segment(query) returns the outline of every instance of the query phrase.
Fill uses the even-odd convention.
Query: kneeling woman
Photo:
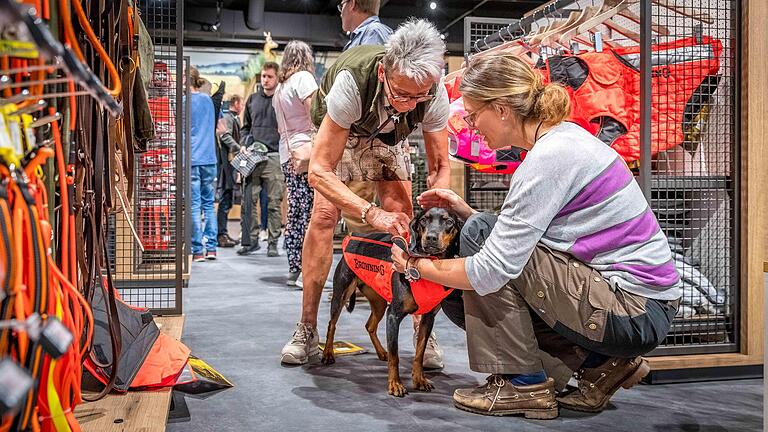
[[[521,147],[529,152],[513,177],[499,217],[477,212],[450,190],[431,190],[418,197],[422,207],[447,207],[467,220],[462,232],[461,245],[463,258],[447,260],[409,259],[400,249],[393,247],[393,259],[398,272],[414,266],[423,278],[463,291],[463,314],[451,317],[466,329],[470,368],[475,371],[491,374],[486,385],[475,389],[457,389],[453,397],[459,409],[491,415],[521,414],[536,418],[556,418],[558,406],[594,413],[603,409],[618,387],[630,388],[650,371],[642,356],[665,339],[682,293],[668,243],[634,178],[619,154],[579,126],[565,121],[570,111],[568,94],[557,84],[544,85],[536,72],[512,55],[482,57],[471,60],[460,86],[467,112],[466,122],[485,136],[490,148]],[[555,380],[563,387],[573,371],[578,371],[579,389],[555,399]],[[446,305],[446,313],[457,310]]]

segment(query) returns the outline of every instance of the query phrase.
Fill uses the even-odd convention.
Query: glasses
[[[471,129],[476,129],[476,124],[475,124],[477,116],[487,107],[491,104],[490,103],[486,103],[478,109],[462,117],[464,121],[469,127]]]
[[[337,5],[337,9],[340,14],[342,12],[345,5],[345,4],[349,2],[349,0],[345,0],[347,1],[343,1]]]
[[[395,102],[402,103],[407,103],[414,100],[418,103],[429,101],[433,99],[434,95],[429,94],[416,96],[406,96],[396,95],[392,89],[392,87],[389,82],[385,72],[384,76],[387,89],[390,94],[390,98]]]

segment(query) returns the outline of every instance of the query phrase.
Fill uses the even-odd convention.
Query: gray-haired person
[[[371,45],[356,47],[344,52],[326,73],[312,104],[312,121],[318,127],[309,168],[309,182],[316,192],[309,226],[305,238],[303,253],[303,297],[301,318],[291,339],[284,347],[281,354],[283,363],[302,364],[318,353],[317,315],[321,294],[332,263],[333,233],[342,211],[360,215],[362,221],[378,231],[406,237],[413,211],[410,191],[403,184],[411,179],[409,151],[407,138],[417,125],[422,126],[429,168],[428,183],[429,188],[448,188],[450,173],[448,160],[446,127],[449,114],[449,104],[446,88],[441,84],[445,46],[434,26],[426,20],[411,20],[399,26],[384,47]],[[343,182],[352,180],[376,182],[381,208],[355,195]]]

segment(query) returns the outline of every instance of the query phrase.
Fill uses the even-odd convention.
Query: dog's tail
[[[346,308],[349,313],[353,312],[355,306],[356,300],[356,289],[351,295],[348,301],[347,308]]]

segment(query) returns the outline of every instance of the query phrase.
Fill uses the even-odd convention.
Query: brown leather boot
[[[637,383],[650,372],[650,367],[645,359],[639,356],[632,359],[611,358],[598,367],[589,369],[585,368],[577,371],[576,375],[579,380],[579,386],[577,390],[557,399],[561,407],[573,410],[587,412],[600,412],[605,408],[613,394],[621,387],[628,389]]]
[[[500,375],[490,375],[485,385],[476,388],[456,389],[453,396],[455,406],[462,410],[484,415],[503,416],[521,414],[530,419],[555,419],[558,415],[558,407],[555,398],[554,382],[550,377],[544,383],[526,386],[515,386]]]

